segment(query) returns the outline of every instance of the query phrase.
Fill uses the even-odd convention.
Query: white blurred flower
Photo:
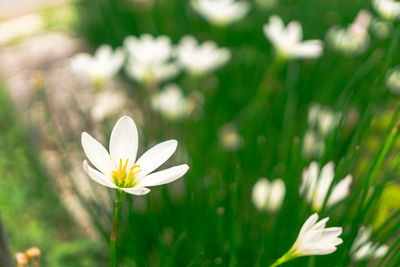
[[[210,23],[219,26],[225,26],[233,23],[240,20],[249,12],[250,8],[249,2],[241,0],[240,1],[232,0],[191,0],[191,4],[194,10],[205,19]]]
[[[310,129],[306,131],[303,142],[302,151],[303,156],[308,159],[321,157],[325,151],[325,142],[323,138],[312,130],[311,131]]]
[[[385,255],[388,249],[388,245],[381,245],[377,243],[374,244],[372,241],[370,241],[372,230],[371,226],[361,226],[355,239],[350,250],[350,254],[352,255],[352,260],[356,261],[380,258]]]
[[[179,69],[176,63],[172,60],[173,48],[170,37],[163,35],[156,38],[148,34],[143,34],[138,38],[134,36],[129,36],[125,38],[124,45],[129,55],[128,62],[126,66],[126,72],[131,78],[139,82],[149,85],[153,85],[173,78],[179,74]]]
[[[319,131],[322,135],[323,136],[327,136],[337,127],[339,123],[341,118],[341,114],[340,113],[336,113],[329,108],[330,107],[326,107],[322,109],[322,110],[319,117]]]
[[[143,154],[137,161],[136,156],[138,148],[138,135],[136,126],[133,120],[127,116],[123,116],[118,121],[114,127],[111,134],[109,148],[110,153],[96,140],[87,133],[82,133],[82,145],[86,155],[89,160],[97,169],[90,167],[86,160],[83,163],[83,167],[86,173],[96,182],[107,187],[122,190],[128,193],[136,195],[144,195],[151,191],[146,187],[160,185],[172,182],[183,176],[189,169],[188,165],[184,164],[166,169],[158,172],[151,173],[169,159],[175,151],[177,147],[177,140],[172,140],[166,141],[156,145]]]
[[[312,103],[309,108],[308,115],[308,122],[310,127],[317,130],[319,134],[323,137],[327,136],[339,125],[341,118],[341,112],[335,112],[328,106],[322,106],[317,103]]]
[[[192,36],[188,35],[182,37],[179,44],[177,48],[177,57],[178,61],[183,68],[191,74],[200,76],[211,72],[224,66],[230,59],[231,55],[230,51],[226,48],[219,48],[215,42],[211,41],[207,41],[201,44]]]
[[[99,122],[110,116],[117,114],[121,109],[124,105],[126,101],[126,98],[121,91],[103,91],[96,95],[94,100],[94,104],[91,110],[91,116],[95,122]]]
[[[299,256],[314,255],[324,255],[332,253],[338,248],[336,246],[342,243],[342,239],[338,237],[342,232],[342,227],[337,227],[325,228],[327,222],[330,218],[325,218],[317,222],[318,218],[318,214],[314,214],[309,217],[303,225],[297,238],[292,248],[294,254]]]
[[[293,21],[289,23],[286,28],[281,18],[276,15],[274,15],[269,18],[269,22],[263,26],[264,35],[270,40],[274,47],[276,51],[278,57],[289,59],[297,59],[301,58],[308,59],[312,59],[317,58],[321,56],[323,52],[323,42],[320,40],[312,40],[302,41],[303,36],[301,24],[297,21]]]
[[[312,161],[308,168],[304,168],[302,178],[302,183],[299,191],[301,196],[305,196],[306,200],[312,205],[313,210],[318,211],[321,209],[326,197],[327,197],[328,191],[333,181],[334,175],[334,169],[335,167],[333,162],[328,163],[320,170],[318,163]],[[337,203],[341,201],[348,196],[352,179],[352,175],[348,175],[335,185],[333,187],[326,204],[327,207],[330,207]]]
[[[241,135],[238,133],[237,128],[233,123],[228,123],[221,127],[219,131],[219,137],[220,143],[224,149],[232,151],[236,150],[241,147],[244,141]]]
[[[369,12],[365,10],[361,10],[352,24],[345,28],[338,26],[334,26],[328,30],[327,35],[327,40],[331,47],[337,51],[341,53],[349,55],[353,54],[355,55],[359,55],[365,52],[368,47],[370,39],[368,32],[368,28],[370,24],[372,16]]]
[[[100,83],[100,85],[117,74],[121,67],[124,61],[124,55],[122,50],[118,47],[114,52],[110,45],[101,45],[96,51],[94,55],[92,56],[86,53],[80,53],[74,56],[71,60],[71,66],[73,71],[78,75],[90,78],[92,82],[96,83]]]
[[[270,182],[265,178],[260,178],[253,187],[252,192],[252,199],[253,203],[257,209],[263,211],[263,210],[271,212],[275,212],[280,209],[286,192],[284,183],[282,179],[276,179]]]
[[[400,2],[393,0],[372,0],[372,4],[374,8],[380,16],[384,19],[388,20],[395,21],[400,19]]]
[[[391,92],[396,94],[399,95],[400,95],[400,66],[398,66],[389,70],[386,78],[386,85]]]
[[[188,115],[188,108],[187,101],[181,89],[178,85],[174,84],[167,84],[162,90],[162,91],[152,96],[151,100],[151,104],[154,110],[158,111],[162,115],[171,120],[175,120],[180,119]]]

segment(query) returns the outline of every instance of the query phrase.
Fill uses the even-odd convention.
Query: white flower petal
[[[338,244],[342,243],[343,242],[338,236],[342,234],[342,228],[340,227],[331,227],[323,230],[320,242],[329,242],[334,241],[334,244],[337,245],[336,242],[340,242]]]
[[[309,217],[303,225],[300,231],[299,236],[299,237],[311,229],[317,221],[318,219],[318,215],[319,214],[315,213]]]
[[[138,179],[145,176],[149,173],[156,169],[169,159],[175,151],[177,147],[177,140],[169,140],[158,144],[154,146],[147,151],[140,157],[136,163],[140,166],[141,171],[135,176]]]
[[[89,166],[86,160],[84,161],[83,162],[83,167],[85,171],[91,179],[104,186],[111,188],[118,188],[110,181],[109,181],[107,177],[103,174]]]
[[[321,246],[321,244],[315,244],[313,245],[312,245],[305,247],[301,250],[301,254],[304,255],[325,255],[330,254],[336,251],[337,249],[336,247],[328,244],[324,246]]]
[[[323,42],[319,40],[310,40],[297,44],[299,45],[293,46],[292,55],[295,58],[313,59],[321,56],[323,52]]]
[[[281,206],[286,192],[285,185],[282,179],[275,179],[271,184],[271,188],[268,200],[269,204],[268,205],[270,211],[274,211],[278,210]]]
[[[265,178],[260,178],[255,184],[253,187],[252,192],[252,199],[253,203],[258,210],[262,210],[266,209],[267,205],[268,197],[270,193],[270,182]]]
[[[333,180],[334,176],[334,163],[332,162],[328,162],[322,169],[319,178],[318,184],[316,189],[316,193],[313,199],[313,206],[314,210],[318,211],[322,206],[324,202],[331,184]]]
[[[312,227],[312,230],[319,230],[323,229],[326,225],[326,224],[329,219],[328,217],[326,218],[325,218],[321,220]]]
[[[299,21],[292,21],[287,25],[286,32],[288,41],[293,43],[300,42],[302,39],[303,38],[302,27]]]
[[[115,165],[119,164],[120,158],[124,163],[127,158],[129,161],[128,168],[135,163],[138,146],[138,134],[136,126],[134,122],[131,118],[127,116],[122,116],[118,121],[114,127],[111,134],[110,142],[109,146],[112,159]]]
[[[350,186],[352,181],[352,177],[351,175],[347,175],[344,179],[339,182],[333,189],[329,197],[327,204],[327,206],[331,206],[339,202],[348,196],[350,190]]]
[[[188,171],[189,167],[186,163],[181,165],[169,168],[165,170],[161,171],[148,175],[144,177],[139,181],[139,185],[144,187],[149,186],[155,186],[170,183],[180,178],[181,177]]]
[[[137,195],[143,195],[148,194],[151,190],[147,188],[143,187],[135,187],[131,188],[119,188],[122,190],[130,194]]]
[[[110,175],[113,168],[113,165],[110,156],[104,147],[95,139],[85,132],[83,132],[81,138],[82,146],[87,157],[92,164],[105,175],[108,176]]]

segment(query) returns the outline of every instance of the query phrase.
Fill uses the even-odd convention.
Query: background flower
[[[200,76],[208,73],[218,69],[225,65],[230,59],[231,55],[230,51],[226,48],[219,48],[215,42],[211,41],[207,41],[199,45],[197,41],[193,36],[188,35],[181,38],[180,42],[177,48],[177,57],[180,64],[183,68],[191,74]]]
[[[232,0],[191,0],[192,8],[205,19],[209,22],[215,25],[219,26],[223,26],[231,24],[241,19],[249,12],[250,8],[249,2],[241,0],[240,1]]]
[[[300,194],[304,196],[308,202],[312,204],[313,209],[316,211],[320,210],[328,194],[329,189],[333,181],[334,175],[334,162],[329,162],[320,170],[318,163],[312,162],[309,167],[304,169],[302,179],[302,183],[300,189]],[[326,206],[329,207],[341,201],[349,195],[352,178],[351,174],[347,176],[335,185],[334,185],[330,194],[327,201]]]
[[[301,24],[297,21],[293,21],[289,23],[286,28],[281,18],[276,15],[274,15],[269,18],[269,22],[263,26],[264,33],[266,37],[270,40],[274,47],[276,51],[278,57],[290,59],[295,59],[299,58],[310,59],[317,58],[321,56],[323,51],[323,44],[321,40],[314,40],[302,41],[303,35],[302,28]]]
[[[98,48],[93,56],[89,54],[85,53],[81,53],[74,56],[71,60],[71,66],[74,71],[78,75],[84,76],[89,78],[92,82],[97,83],[99,82],[102,83],[106,81],[116,75],[122,66],[124,60],[124,56],[122,50],[118,48],[114,53],[110,46],[106,45],[103,45]]]
[[[180,72],[175,62],[172,61],[172,52],[173,48],[169,36],[164,36],[154,37],[148,34],[143,34],[138,38],[134,36],[128,36],[124,41],[124,45],[129,54],[126,70],[127,74],[134,80],[150,85],[165,81],[174,77]]]
[[[274,212],[278,211],[281,207],[283,200],[285,196],[285,185],[282,179],[276,179],[270,182],[265,178],[260,178],[253,187],[252,192],[252,199],[253,203],[258,210],[265,210],[270,212]]]

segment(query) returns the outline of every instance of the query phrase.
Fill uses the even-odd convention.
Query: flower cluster
[[[191,75],[202,76],[217,70],[225,65],[229,62],[231,56],[230,51],[226,48],[219,48],[215,42],[209,41],[199,44],[195,37],[188,35],[183,37],[178,45],[174,46],[170,38],[165,35],[155,37],[149,34],[143,34],[139,37],[131,36],[126,37],[124,41],[124,46],[127,56],[127,61],[125,67],[125,71],[130,78],[151,88],[158,86],[158,84],[174,78],[183,70],[187,72]],[[93,56],[85,53],[74,56],[71,62],[72,69],[79,75],[90,78],[97,85],[102,85],[117,74],[125,61],[125,56],[121,48],[117,48],[114,53],[109,45],[104,45],[99,47]]]
[[[372,232],[372,226],[361,226],[355,239],[351,247],[350,252],[352,255],[352,259],[355,261],[365,260],[375,258],[373,259],[379,258],[386,254],[388,247],[387,245],[381,245],[377,243],[374,244],[370,239]]]
[[[203,36],[183,35],[181,31],[176,43],[167,35],[154,36],[149,34],[125,37],[122,48],[113,49],[106,45],[100,46],[93,56],[86,54],[75,55],[70,64],[77,74],[87,77],[98,87],[116,75],[122,68],[130,79],[148,89],[149,105],[156,113],[154,119],[164,118],[179,124],[185,118],[202,109],[204,95],[197,91],[189,91],[185,84],[197,83],[202,76],[206,82],[217,80],[212,73],[226,66],[232,58],[235,50],[220,46],[212,40],[201,41]],[[335,163],[325,158],[329,142],[333,140],[340,124],[356,125],[361,115],[353,104],[348,107],[354,109],[348,117],[330,107],[315,103],[308,105],[307,126],[302,143],[295,134],[283,145],[282,154],[272,172],[283,179],[258,178],[247,198],[248,205],[252,203],[261,216],[269,216],[278,221],[280,210],[290,202],[302,198],[306,208],[301,215],[310,210],[314,212],[331,212],[336,204],[345,202],[351,191],[354,176],[335,173]],[[168,140],[154,146],[137,159],[137,153],[139,145],[138,131],[135,122],[129,116],[122,116],[112,129],[108,150],[88,133],[83,132],[81,138],[82,146],[88,160],[83,160],[83,169],[92,180],[106,187],[115,189],[116,197],[112,231],[116,231],[116,221],[121,204],[126,193],[134,195],[147,195],[150,191],[149,187],[171,183],[183,177],[189,169],[188,164],[182,164],[156,172],[176,151],[178,144],[177,140]],[[304,63],[292,62],[288,68],[286,83],[280,82],[281,74],[271,78],[275,73],[266,71],[260,75],[265,83],[277,84],[275,91],[258,87],[254,98],[248,102],[255,112],[249,111],[239,100],[237,104],[245,107],[234,116],[224,113],[224,108],[229,105],[228,100],[239,99],[241,94],[233,95],[220,105],[223,121],[204,121],[220,127],[218,131],[208,132],[212,141],[219,144],[226,154],[233,155],[240,154],[238,150],[246,143],[238,128],[242,130],[247,126],[256,132],[255,124],[269,121],[270,117],[262,117],[254,123],[242,124],[248,114],[256,114],[265,102],[260,95],[272,101],[283,95],[288,107],[283,115],[282,131],[296,127],[295,122],[285,128],[300,104],[306,107],[309,103],[293,89],[301,72],[292,71]],[[326,32],[326,43],[335,51],[345,55],[361,55],[367,51],[372,39],[368,31],[377,20],[383,28],[400,18],[400,4],[393,0],[372,0],[372,4],[381,18],[373,18],[369,11],[360,10],[353,22],[346,27],[335,25]],[[316,60],[324,55],[324,42],[319,39],[308,39],[308,30],[304,40],[302,24],[295,19],[286,23],[277,15],[271,15],[266,23],[258,29],[261,38],[263,33],[270,43],[275,53],[275,63],[286,63],[291,60]],[[318,214],[314,213],[305,221],[295,241],[288,251],[271,266],[277,266],[295,258],[310,255],[325,255],[335,252],[341,243],[342,227],[327,227],[328,217],[318,221]],[[240,0],[191,0],[190,5],[197,14],[214,26],[228,26],[243,19],[251,11],[250,1]],[[383,257],[389,247],[371,241],[371,227],[361,227],[349,251],[353,261]],[[91,117],[98,122],[118,113],[126,103],[126,96],[105,90],[97,94],[91,110]],[[289,184],[289,174],[296,173],[301,168],[288,172],[291,151],[302,153],[295,163],[303,168],[300,183]],[[392,93],[400,94],[400,68],[396,67],[388,71],[385,84]],[[276,0],[256,0],[258,5],[268,8],[276,4]],[[115,254],[115,232],[111,232],[111,259]],[[260,132],[256,143],[268,143]],[[274,134],[279,134],[281,125],[278,120],[271,119],[278,128]],[[357,73],[349,84],[363,77],[363,73]],[[313,61],[309,67],[324,63],[325,58],[319,62]],[[216,212],[221,215],[226,211],[221,205]],[[223,87],[217,94],[226,95]],[[221,83],[230,77],[221,76]],[[294,199],[288,194],[294,190]],[[211,29],[223,32],[228,29]],[[259,55],[255,48],[253,55]],[[289,110],[295,101],[294,109]],[[188,76],[180,78],[182,73]],[[232,189],[237,185],[232,182]],[[181,82],[182,87],[175,82]],[[224,124],[227,120],[232,122]]]

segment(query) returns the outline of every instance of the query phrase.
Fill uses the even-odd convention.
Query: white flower
[[[113,52],[112,48],[108,45],[101,45],[95,52],[94,57],[86,53],[81,53],[74,56],[71,60],[71,65],[72,69],[76,74],[87,77],[96,83],[99,82],[104,82],[109,79],[116,75],[120,69],[124,61],[124,56],[122,51],[119,47]]]
[[[350,250],[351,255],[353,260],[356,261],[372,259],[376,259],[381,257],[385,255],[388,249],[388,245],[383,245],[375,244],[371,241],[370,241],[372,230],[371,226],[361,226],[355,239]]]
[[[110,153],[96,140],[87,133],[82,133],[82,145],[87,157],[97,170],[89,166],[86,160],[83,163],[84,170],[93,180],[105,186],[112,188],[119,189],[131,194],[138,195],[146,194],[150,192],[149,186],[155,186],[173,182],[185,174],[189,168],[188,165],[184,164],[166,169],[158,172],[151,173],[169,159],[175,151],[177,147],[177,140],[172,140],[166,141],[154,146],[146,152],[136,161],[136,156],[138,148],[138,134],[136,126],[133,120],[127,116],[123,116],[118,121],[114,127],[111,134],[109,148]]]
[[[330,218],[325,218],[317,222],[318,218],[318,214],[314,214],[309,217],[303,225],[298,236],[296,241],[291,249],[292,253],[296,256],[317,255],[324,255],[332,253],[337,249],[337,245],[341,244],[344,241],[338,237],[342,232],[342,227],[337,227],[325,228],[327,222]]]
[[[330,107],[326,107],[321,110],[319,118],[319,131],[322,135],[323,136],[327,136],[337,127],[339,123],[341,118],[341,114],[340,113],[336,113],[329,108]]]
[[[240,20],[249,12],[250,8],[250,4],[246,1],[224,0],[191,0],[191,3],[194,10],[205,19],[212,24],[219,26],[223,26],[228,25]]]
[[[300,189],[300,195],[304,196],[308,202],[312,204],[312,208],[316,211],[319,211],[321,209],[333,180],[334,176],[334,163],[332,162],[327,163],[322,169],[321,172],[318,163],[313,162],[308,166],[310,167],[303,169],[302,182]],[[352,179],[352,175],[348,175],[334,186],[332,191],[328,198],[326,206],[329,207],[341,201],[348,196]]]
[[[379,15],[383,18],[389,20],[395,21],[400,19],[400,2],[393,0],[372,0],[372,2],[373,6]]]
[[[177,48],[177,57],[180,64],[185,70],[194,75],[203,75],[207,73],[211,72],[225,65],[230,59],[231,55],[230,51],[226,48],[219,48],[215,42],[211,41],[207,41],[201,44],[197,43],[199,42],[192,36],[188,35],[181,38],[179,45]]]
[[[188,108],[187,101],[181,89],[178,85],[174,84],[167,84],[162,90],[162,91],[152,96],[151,100],[151,104],[153,108],[169,119],[173,120],[180,119],[188,115]]]
[[[317,130],[321,137],[325,137],[332,133],[333,130],[339,125],[341,118],[341,112],[334,112],[331,107],[327,106],[322,107],[319,103],[312,103],[309,108],[308,115],[308,120],[309,126]]]
[[[93,108],[92,106],[91,111],[91,116],[93,120],[97,122],[101,121],[107,117],[117,114],[121,109],[124,105],[126,101],[126,98],[121,91],[104,91],[99,93],[95,96]]]
[[[358,14],[354,22],[347,27],[349,28],[343,28],[338,26],[334,26],[328,30],[327,35],[327,41],[331,44],[332,48],[341,53],[346,54],[353,54],[358,55],[364,53],[368,47],[370,39],[368,33],[368,28],[371,21],[371,14],[365,10],[361,10]]]
[[[301,24],[297,21],[293,21],[288,24],[286,28],[282,20],[279,16],[274,15],[269,18],[269,22],[263,26],[263,30],[265,35],[272,43],[276,50],[278,57],[281,57],[289,59],[300,59],[298,58],[310,59],[317,58],[321,56],[323,51],[323,42],[320,40],[312,40],[302,41],[303,36]]]
[[[282,179],[276,179],[270,182],[265,178],[260,178],[253,187],[252,192],[252,199],[253,203],[258,210],[266,210],[270,212],[274,212],[280,209],[286,192],[284,183]]]
[[[389,69],[386,79],[386,85],[391,92],[396,94],[400,95],[400,66],[398,66],[394,68],[390,70]]]
[[[179,69],[176,63],[172,61],[173,48],[169,37],[164,35],[156,38],[148,34],[143,34],[138,38],[134,36],[129,36],[125,38],[124,45],[129,55],[128,62],[126,66],[126,71],[129,76],[136,81],[148,84],[152,84],[165,81],[174,77],[179,74]]]

